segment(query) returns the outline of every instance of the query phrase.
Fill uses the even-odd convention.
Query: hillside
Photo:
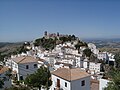
[[[23,43],[0,43],[0,52],[4,53],[2,54],[7,54],[14,51],[15,50],[21,46],[22,46]]]
[[[120,38],[115,38],[117,39],[90,39],[84,40],[89,43],[94,43],[100,51],[107,51],[112,53],[116,53],[120,52]]]
[[[15,43],[11,43],[5,42],[7,43],[3,42],[0,42],[0,61],[4,61],[3,60],[5,56],[10,56],[10,54],[14,52],[23,45],[23,42]]]
[[[40,46],[45,49],[47,50],[51,50],[58,44],[62,44],[66,42],[72,42],[76,41],[79,42],[75,45],[76,47],[77,48],[81,46],[87,46],[87,43],[80,41],[79,38],[74,35],[63,35],[59,36],[45,36],[41,38],[39,38],[34,41],[34,45],[36,46]]]

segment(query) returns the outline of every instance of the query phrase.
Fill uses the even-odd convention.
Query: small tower
[[[57,36],[59,37],[59,32],[57,32]]]
[[[44,34],[45,38],[47,35],[47,31],[45,31]]]

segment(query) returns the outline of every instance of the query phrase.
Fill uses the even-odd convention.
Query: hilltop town
[[[57,33],[49,33],[45,30],[43,37],[37,39],[31,42],[26,42],[15,51],[9,55],[4,57],[4,58],[0,65],[0,79],[3,80],[3,84],[1,88],[3,90],[10,90],[6,88],[11,88],[12,86],[17,87],[24,87],[28,90],[39,90],[89,90],[102,90],[107,87],[109,81],[111,83],[111,79],[108,74],[112,68],[117,66],[115,58],[115,54],[105,51],[103,52],[98,49],[95,44],[91,43],[87,43],[81,40],[77,37],[74,35],[65,35]],[[43,81],[45,83],[39,83],[38,86],[36,83],[38,79],[41,82]],[[33,79],[34,75],[35,75],[37,79]],[[44,68],[46,73],[44,75]],[[38,74],[38,72],[40,73],[42,74]],[[31,80],[33,81],[29,81],[29,79]],[[39,76],[42,75],[44,76]]]

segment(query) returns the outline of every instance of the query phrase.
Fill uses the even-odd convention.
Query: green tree
[[[76,44],[75,47],[78,51],[80,47],[80,45],[78,44]]]
[[[49,69],[43,66],[42,66],[37,70],[38,71],[33,74],[29,75],[28,76],[25,80],[25,84],[31,87],[38,87],[39,89],[40,90],[41,90],[41,87],[47,88],[47,90],[48,90],[48,89],[52,84],[52,82],[50,78],[51,76],[50,71],[48,70]]]
[[[0,61],[4,61],[4,57],[7,56],[5,54],[3,55],[1,51],[0,53]]]
[[[76,49],[78,49],[83,46],[87,47],[87,43],[83,42],[79,40],[77,44],[75,46]]]
[[[76,39],[75,35],[70,36],[72,37],[72,40],[76,40]]]
[[[4,82],[4,81],[0,79],[0,88],[3,88]]]
[[[90,61],[93,62],[97,62],[97,56],[93,53],[91,53],[90,57]]]
[[[18,54],[19,53],[23,53],[22,52],[26,53],[26,51],[30,51],[23,45],[17,49]]]
[[[4,89],[7,90],[32,90],[28,87],[21,86],[17,87],[13,86],[9,88]]]
[[[35,46],[39,46],[41,42],[41,38],[37,39],[36,39],[34,43]]]
[[[46,39],[43,37],[44,38],[37,39],[35,40],[34,45],[37,46],[41,46],[47,50],[50,50],[54,48],[56,44],[57,38],[53,39],[52,38]]]
[[[120,53],[117,53],[114,58],[115,58],[116,66],[116,68],[120,68]]]
[[[83,50],[83,52],[86,57],[90,57],[92,53],[91,49],[87,48],[88,49]]]
[[[76,38],[75,35],[67,35],[65,36],[59,37],[59,40],[57,37],[51,38],[46,39],[45,37],[41,38],[35,40],[34,45],[36,46],[40,46],[46,49],[47,50],[55,49],[53,48],[57,45],[55,44],[59,42],[60,43],[64,43],[68,41],[72,41],[77,39]]]
[[[108,75],[111,79],[111,80],[108,84],[108,86],[103,90],[120,90],[120,71],[116,69],[112,68],[114,69],[110,70],[111,71],[107,73],[110,75]]]

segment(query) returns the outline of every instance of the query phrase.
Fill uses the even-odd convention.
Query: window
[[[65,87],[67,87],[67,83],[65,81]]]
[[[34,64],[34,68],[37,68],[37,64]]]
[[[29,69],[29,65],[26,65],[26,69]]]
[[[81,86],[85,86],[85,80],[84,80],[82,81],[81,82]]]
[[[20,76],[20,80],[23,80],[23,76]]]

